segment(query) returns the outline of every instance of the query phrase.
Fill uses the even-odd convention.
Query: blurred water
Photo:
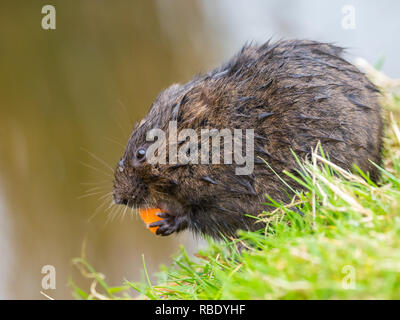
[[[400,30],[399,14],[400,10],[400,2],[395,0],[342,0],[330,1],[308,0],[287,0],[283,1],[275,0],[241,0],[235,1],[234,6],[230,0],[205,0],[201,2],[207,21],[218,31],[217,35],[219,40],[223,40],[223,55],[228,58],[232,52],[240,48],[245,42],[253,40],[262,43],[271,37],[275,40],[283,38],[303,38],[335,43],[349,49],[350,58],[361,56],[373,64],[384,56],[385,62],[382,70],[392,77],[400,77],[400,63],[398,56],[400,49],[400,43],[396,37]],[[344,29],[341,24],[344,16],[342,11],[344,6],[352,6],[355,11],[355,29]]]
[[[385,56],[384,71],[395,77],[400,77],[399,44],[395,36],[399,31],[399,2],[393,0],[371,1],[321,1],[311,0],[263,1],[259,0],[137,1],[122,0],[114,1],[52,1],[57,11],[57,30],[45,31],[41,29],[41,7],[49,1],[4,1],[0,3],[0,222],[0,298],[41,298],[41,267],[47,264],[55,265],[57,272],[57,289],[45,292],[55,298],[72,298],[67,283],[70,276],[79,284],[87,288],[88,284],[71,265],[71,259],[81,254],[82,243],[86,243],[86,257],[96,268],[107,276],[106,280],[113,285],[120,285],[125,278],[135,281],[140,280],[143,254],[150,274],[157,270],[160,263],[171,263],[170,255],[185,243],[192,252],[199,244],[189,235],[159,239],[146,230],[138,219],[128,211],[128,217],[110,219],[109,196],[104,197],[112,188],[112,173],[110,169],[119,159],[134,123],[143,117],[160,90],[175,82],[186,82],[193,74],[211,69],[230,56],[246,42],[252,40],[263,42],[269,38],[308,38],[336,43],[350,48],[353,56],[362,56],[372,63]],[[356,11],[356,30],[344,30],[341,25],[342,6],[352,4]]]
[[[125,219],[113,209],[107,210],[111,198],[112,182],[112,169],[119,160],[134,123],[143,117],[160,90],[177,81],[186,81],[191,75],[204,67],[204,63],[187,40],[190,34],[180,34],[181,44],[178,53],[160,25],[158,8],[154,1],[95,1],[86,0],[77,2],[53,1],[57,14],[57,30],[47,32],[41,28],[41,11],[44,1],[1,1],[0,6],[0,173],[2,188],[2,212],[0,223],[2,240],[0,288],[12,288],[1,293],[2,297],[15,298],[41,298],[41,268],[45,265],[54,265],[57,273],[56,290],[47,290],[47,294],[55,298],[72,298],[67,283],[70,276],[79,284],[87,288],[87,283],[71,264],[71,259],[81,254],[82,244],[86,243],[86,257],[98,270],[107,275],[107,281],[112,285],[120,285],[124,279],[141,280],[142,254],[144,254],[150,275],[157,271],[160,263],[170,263],[170,256],[183,244],[194,245],[190,236],[158,238],[145,229],[141,221],[128,210]],[[192,20],[201,31],[202,19],[193,15]],[[186,6],[187,10],[197,11],[193,3]],[[10,248],[15,256],[11,262]]]

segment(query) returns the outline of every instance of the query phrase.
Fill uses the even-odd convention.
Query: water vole
[[[174,84],[159,95],[145,118],[135,126],[123,156],[115,171],[114,192],[114,202],[134,207],[156,207],[161,209],[163,220],[157,223],[159,235],[167,235],[187,228],[197,233],[210,235],[218,239],[221,235],[235,236],[238,229],[252,230],[260,225],[255,226],[253,219],[246,217],[245,213],[255,215],[269,209],[263,204],[266,193],[279,202],[290,202],[290,193],[282,182],[259,157],[265,159],[275,172],[292,171],[298,167],[291,150],[304,158],[320,141],[331,161],[346,169],[351,169],[355,163],[374,180],[378,179],[378,171],[370,162],[381,164],[382,128],[381,110],[378,101],[378,91],[365,75],[341,57],[342,49],[329,44],[302,40],[286,40],[259,46],[251,45],[246,46],[228,62],[205,75],[199,75],[186,84]],[[145,138],[150,129],[159,128],[168,133],[170,121],[176,121],[178,129],[190,128],[198,132],[202,129],[211,128],[254,129],[254,171],[246,175],[236,175],[235,164],[162,164],[150,164],[145,155],[150,144]]]

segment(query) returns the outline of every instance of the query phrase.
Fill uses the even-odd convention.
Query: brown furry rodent
[[[370,162],[381,164],[382,128],[381,109],[378,103],[378,91],[365,75],[341,57],[342,49],[329,44],[302,40],[288,40],[260,46],[250,45],[246,46],[228,62],[205,75],[197,76],[185,85],[174,84],[159,95],[148,114],[133,130],[124,154],[115,172],[114,199],[116,203],[138,208],[143,207],[161,208],[163,220],[154,224],[158,226],[157,234],[166,235],[186,229],[217,238],[224,236],[235,236],[238,229],[251,230],[262,227],[245,214],[256,215],[269,208],[263,204],[266,193],[279,202],[289,202],[291,195],[283,183],[260,158],[265,159],[277,174],[284,178],[283,170],[294,171],[298,166],[290,150],[304,159],[319,142],[332,161],[347,170],[356,164],[376,181],[379,177],[378,171]],[[214,164],[159,165],[149,164],[146,160],[146,148],[150,145],[146,140],[146,132],[155,127],[168,132],[168,124],[172,119],[177,121],[178,129],[191,128],[197,131],[204,128],[222,128],[254,129],[254,149],[255,154],[254,173],[247,175],[235,175],[235,164]],[[300,187],[287,178],[288,183],[296,187]]]

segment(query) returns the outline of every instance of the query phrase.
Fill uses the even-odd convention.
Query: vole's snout
[[[114,182],[113,195],[113,199],[115,204],[120,205],[127,205],[133,200],[131,194],[129,185],[128,185],[123,176],[119,175],[123,171],[119,171],[120,167],[118,167],[116,173]]]
[[[136,201],[137,197],[134,191],[131,187],[124,188],[120,188],[122,187],[115,186],[113,192],[113,199],[115,204],[122,205],[126,205],[130,206],[134,204]]]
[[[120,205],[126,205],[130,207],[137,206],[141,206],[146,200],[148,196],[149,191],[147,186],[140,177],[133,173],[128,174],[125,169],[121,170],[121,166],[118,166],[115,172],[114,180],[113,197],[114,203]]]
[[[119,195],[114,191],[113,195],[114,203],[120,205],[127,205],[129,201],[126,197]]]

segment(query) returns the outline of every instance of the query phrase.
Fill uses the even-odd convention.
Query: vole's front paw
[[[154,222],[149,225],[149,228],[156,227],[158,227],[155,234],[163,236],[167,236],[175,232],[185,229],[187,225],[186,218],[183,216],[178,216],[169,214],[165,212],[160,212],[156,214],[158,217],[162,218],[162,220]]]

